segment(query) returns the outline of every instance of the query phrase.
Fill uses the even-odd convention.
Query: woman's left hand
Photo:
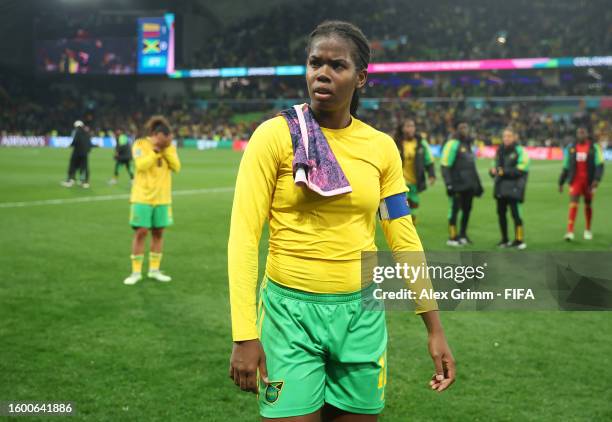
[[[435,367],[435,372],[432,377],[430,383],[431,388],[438,392],[442,392],[455,382],[455,362],[443,332],[437,332],[429,334],[428,348]]]

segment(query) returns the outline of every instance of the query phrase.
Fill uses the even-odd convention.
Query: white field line
[[[53,199],[17,202],[0,202],[0,208],[13,208],[48,205],[58,205],[93,202],[103,201],[122,200],[129,199],[130,194],[117,194],[113,195],[106,195],[90,196],[74,198]],[[232,187],[221,187],[217,188],[206,188],[202,189],[180,190],[173,192],[173,196],[193,195],[202,194],[226,192],[231,192],[235,189]]]

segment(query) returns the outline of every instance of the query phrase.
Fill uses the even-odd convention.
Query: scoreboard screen
[[[161,17],[146,17],[138,19],[138,74],[166,74],[174,71],[174,14],[168,13]]]

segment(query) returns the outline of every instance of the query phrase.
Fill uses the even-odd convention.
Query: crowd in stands
[[[254,17],[219,27],[217,35],[206,41],[200,51],[184,63],[183,67],[262,66],[304,63],[307,35],[321,20],[338,18],[351,21],[362,28],[371,41],[374,61],[454,60],[505,57],[546,57],[604,55],[612,52],[612,10],[605,0],[516,0],[509,2],[482,0],[439,1],[361,0],[305,0],[301,2],[281,2]],[[451,135],[455,121],[464,120],[471,124],[476,138],[484,143],[497,142],[502,129],[512,124],[524,143],[535,145],[559,145],[571,138],[578,124],[588,125],[597,141],[607,142],[611,139],[612,109],[598,108],[579,100],[543,100],[543,96],[612,96],[611,69],[580,69],[421,74],[371,75],[360,96],[364,99],[359,115],[361,119],[391,135],[404,118],[411,117],[432,143],[442,143]],[[84,120],[95,136],[123,132],[137,137],[145,120],[153,114],[164,114],[171,120],[178,138],[213,139],[248,139],[257,125],[288,105],[308,98],[303,77],[267,77],[248,79],[214,79],[198,83],[209,87],[200,92],[188,81],[185,95],[177,97],[143,95],[134,88],[127,90],[107,87],[104,79],[74,84],[68,80],[47,79],[0,69],[0,135],[69,135],[75,120]],[[61,26],[56,23],[62,13],[50,9],[36,17],[34,38],[39,39],[71,38],[80,39],[108,35],[109,30],[117,37],[133,36],[135,16],[118,14],[67,15]]]
[[[196,53],[185,57],[178,55],[178,68],[207,68],[245,66],[268,66],[304,63],[307,36],[317,24],[328,19],[343,19],[357,24],[371,41],[373,62],[398,61],[452,60],[528,57],[556,57],[608,55],[612,49],[612,11],[607,0],[516,0],[510,1],[492,0],[413,0],[409,2],[401,0],[304,0],[300,2],[278,2],[258,8],[245,19],[233,20],[226,24],[222,19],[209,25],[215,29],[206,39],[190,39],[188,33],[181,38],[181,43],[195,46]],[[47,4],[35,15],[34,36],[35,40],[82,39],[104,37],[135,38],[137,14],[125,12],[91,13],[64,5],[57,7]],[[180,18],[182,13],[193,13],[180,2],[172,10]]]
[[[500,142],[503,129],[510,126],[514,128],[523,144],[535,146],[559,146],[565,144],[574,137],[577,126],[584,125],[591,129],[594,139],[607,145],[612,135],[612,109],[587,109],[584,103],[573,105],[539,101],[517,102],[455,101],[440,103],[427,103],[417,100],[404,102],[392,101],[380,103],[378,110],[365,109],[360,112],[359,117],[379,129],[392,134],[405,118],[414,119],[418,129],[424,133],[432,144],[443,144],[453,132],[454,124],[460,120],[470,123],[475,140],[484,144],[496,144]]]
[[[71,133],[73,121],[82,120],[87,124],[93,135],[104,136],[113,134],[119,131],[134,136],[139,136],[145,122],[151,115],[162,114],[168,117],[176,129],[176,136],[183,138],[188,137],[214,139],[226,139],[243,138],[249,135],[253,129],[249,125],[231,120],[234,114],[233,110],[221,104],[213,108],[207,109],[192,106],[191,102],[179,99],[154,99],[141,96],[131,99],[124,98],[119,100],[113,95],[93,91],[82,97],[71,93],[65,93],[48,103],[33,101],[23,97],[9,102],[4,98],[0,89],[0,135],[22,135],[26,136],[43,135],[66,135]]]
[[[273,116],[281,109],[301,100],[294,97],[286,100],[210,101],[187,97],[168,97],[154,98],[141,95],[122,95],[92,90],[85,93],[79,91],[55,90],[44,98],[34,99],[14,91],[10,94],[0,85],[0,135],[65,135],[70,133],[75,120],[84,120],[94,135],[104,135],[120,131],[137,137],[146,119],[153,114],[163,114],[169,117],[178,138],[215,139],[248,139],[256,126],[264,120]],[[512,125],[525,143],[536,145],[557,145],[565,143],[572,136],[578,123],[592,127],[594,136],[601,141],[607,141],[611,137],[612,109],[589,108],[584,100],[544,101],[513,101],[510,97],[496,101],[472,97],[459,97],[450,99],[422,100],[408,97],[403,99],[391,98],[373,99],[363,98],[359,118],[391,135],[404,118],[414,118],[420,130],[426,133],[432,143],[443,143],[452,132],[454,121],[465,120],[472,125],[476,138],[485,143],[496,142],[503,128]]]
[[[483,0],[441,1],[414,0],[409,2],[397,0],[340,0],[329,2],[318,0],[307,0],[300,2],[282,2],[261,16],[257,14],[246,20],[219,27],[216,35],[206,40],[196,55],[185,59],[184,67],[205,68],[240,66],[266,66],[304,63],[305,59],[304,49],[309,32],[319,23],[327,19],[341,19],[350,21],[361,27],[371,41],[374,62],[395,61],[449,60],[525,57],[557,57],[606,55],[612,51],[612,9],[606,0],[528,0],[498,1]]]
[[[388,75],[373,74],[369,76],[368,82],[361,95],[374,98],[410,98],[419,97],[458,98],[469,96],[497,97],[502,96],[569,96],[592,95],[612,95],[612,77],[612,71],[603,68],[590,75],[586,69],[535,71],[513,71],[458,73],[453,72],[443,73],[404,74]],[[307,96],[304,77],[240,78],[228,79],[212,84],[211,89],[205,94],[208,98],[223,99],[254,99],[303,98]],[[599,76],[597,80],[593,75]]]

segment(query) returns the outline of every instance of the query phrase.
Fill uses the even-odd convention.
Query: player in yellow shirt
[[[335,196],[323,196],[295,184],[292,165],[294,155],[288,123],[282,115],[265,122],[253,133],[242,159],[237,177],[228,247],[228,265],[233,345],[229,375],[242,390],[257,393],[263,419],[283,418],[287,421],[353,420],[374,421],[384,406],[387,367],[386,360],[387,335],[384,312],[364,310],[361,300],[361,251],[375,251],[376,213],[393,199],[400,213],[389,212],[381,224],[391,251],[423,251],[412,222],[405,197],[406,188],[402,174],[401,161],[392,138],[357,119],[358,91],[366,82],[370,51],[368,40],[358,28],[346,22],[330,21],[318,25],[309,38],[306,78],[310,99],[310,108],[353,191]],[[425,302],[416,304],[429,332],[429,348],[437,370],[430,382],[432,390],[443,391],[455,380],[454,361],[443,331],[435,302]],[[258,247],[263,225],[268,219],[270,235],[265,277],[261,284],[259,303],[257,307]]]
[[[163,237],[164,228],[173,224],[171,189],[172,172],[179,172],[181,167],[175,146],[171,144],[172,138],[171,126],[163,116],[152,116],[146,124],[145,129],[148,136],[137,140],[134,144],[132,150],[135,166],[135,175],[132,187],[130,201],[131,205],[130,216],[130,224],[134,230],[131,259],[132,263],[132,273],[124,280],[124,284],[129,285],[135,284],[142,279],[142,269],[144,257],[145,240],[150,230],[152,236],[149,257],[149,266],[148,277],[161,282],[170,282],[172,278],[161,272],[160,267],[162,257]]]
[[[397,128],[394,138],[402,159],[403,173],[408,190],[407,195],[407,200],[412,212],[413,223],[416,223],[416,219],[415,210],[419,208],[420,202],[419,193],[423,191],[427,188],[427,182],[426,175],[431,186],[435,181],[435,173],[433,156],[429,147],[427,140],[422,138],[416,129],[415,121],[409,118],[404,120]]]

